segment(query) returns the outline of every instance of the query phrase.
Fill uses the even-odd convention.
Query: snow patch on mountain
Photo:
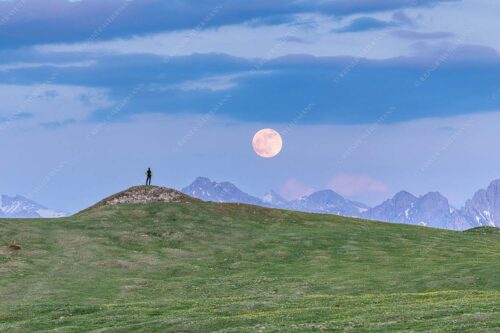
[[[19,195],[14,196],[0,195],[0,217],[3,218],[58,218],[67,216],[66,213],[56,211],[48,208],[39,204],[34,201]]]
[[[462,211],[453,208],[444,196],[437,192],[431,192],[419,197],[417,197],[410,193],[405,191],[401,191],[392,198],[373,208],[361,215],[365,218],[380,221],[433,227],[437,228],[457,230],[464,230],[472,227],[472,224],[468,222]]]
[[[261,199],[263,203],[272,207],[276,207],[281,208],[285,207],[287,205],[287,201],[281,196],[277,193],[275,191],[271,190],[263,196],[262,197]]]
[[[500,180],[492,181],[487,188],[477,191],[471,199],[466,202],[464,210],[465,215],[476,227],[485,226],[500,227]]]

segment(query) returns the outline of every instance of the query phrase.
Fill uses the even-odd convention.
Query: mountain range
[[[63,217],[67,215],[67,214],[50,209],[31,200],[19,195],[14,196],[0,195],[0,218],[54,218]]]
[[[249,195],[238,188],[233,184],[229,182],[225,182],[217,183],[205,177],[198,177],[192,184],[180,190],[186,194],[204,201],[252,204],[266,207],[295,210],[316,213],[333,214],[354,217],[358,216],[364,211],[368,209],[366,205],[348,200],[331,190],[327,190],[316,192],[308,196],[292,201],[288,201],[272,190],[266,194],[261,198]]]
[[[361,203],[349,200],[332,190],[322,190],[292,201],[288,201],[274,191],[269,192],[260,198],[247,194],[230,182],[218,183],[204,177],[199,177],[191,184],[181,190],[186,194],[205,201],[252,204],[267,207],[295,210],[299,211],[355,217],[388,222],[417,225],[454,230],[464,230],[475,227],[482,226],[500,227],[500,180],[493,181],[487,189],[476,192],[471,199],[466,202],[465,207],[458,209],[450,205],[448,199],[437,192],[431,192],[419,197],[403,190],[374,208]]]
[[[257,197],[246,193],[230,182],[217,182],[205,177],[198,177],[193,183],[181,190],[184,194],[206,201],[229,203],[242,203],[274,208],[284,209],[323,214],[330,214],[396,223],[417,225],[454,230],[464,230],[481,226],[500,227],[500,180],[493,181],[487,188],[477,191],[465,204],[464,208],[456,208],[450,205],[448,199],[436,191],[418,197],[406,191],[402,191],[396,194],[391,198],[374,207],[370,207],[362,203],[350,200],[331,190],[321,190],[298,199],[289,201],[285,199],[275,191],[271,190],[262,197]],[[67,214],[50,209],[20,195],[12,196],[0,195],[0,218],[52,218],[63,217]]]

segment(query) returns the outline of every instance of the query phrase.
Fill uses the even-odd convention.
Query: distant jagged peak
[[[491,182],[488,187],[491,188],[500,188],[500,179],[498,179],[491,181]]]
[[[215,182],[214,182],[210,179],[207,177],[199,176],[193,181],[192,185],[204,186],[209,185],[215,185]]]
[[[417,197],[411,193],[407,191],[400,191],[394,195],[393,200],[402,200],[413,201],[417,200]]]
[[[46,208],[46,207],[32,200],[20,195],[11,196],[5,195],[0,195],[0,218],[55,218],[64,217],[68,215],[65,213]]]
[[[245,204],[263,205],[263,202],[258,198],[244,192],[232,183],[227,181],[221,182],[216,182],[206,177],[197,177],[193,183],[181,190],[184,193],[190,196],[200,199],[204,201],[219,202],[246,203]]]
[[[316,200],[335,201],[335,200],[342,201],[347,201],[346,199],[336,192],[330,189],[326,189],[324,190],[316,191],[308,196],[309,199]]]
[[[266,204],[270,205],[277,206],[285,205],[288,201],[285,199],[279,194],[275,191],[274,190],[270,190],[263,196],[262,196],[261,200]]]
[[[473,222],[475,226],[483,226],[500,227],[500,180],[493,180],[486,189],[482,189],[476,192],[471,199],[467,200],[464,210],[469,219]]]
[[[444,200],[449,201],[439,192],[429,192],[420,197],[420,199],[437,200]]]

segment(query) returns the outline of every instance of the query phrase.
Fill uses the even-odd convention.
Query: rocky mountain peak
[[[203,177],[197,177],[191,185],[194,186],[211,186],[215,184],[215,183],[210,180],[209,178]]]
[[[329,189],[325,190],[323,190],[312,193],[308,198],[310,199],[308,200],[313,200],[321,202],[321,201],[327,203],[340,202],[344,202],[347,200],[334,191]]]
[[[265,204],[278,207],[281,206],[286,205],[287,202],[283,197],[273,190],[271,190],[265,194],[261,199]]]
[[[308,196],[289,202],[287,206],[290,209],[308,212],[328,214],[332,214],[355,217],[360,216],[360,214],[368,208],[368,207],[360,203],[348,200],[343,197],[334,191],[329,189],[327,190],[317,191]]]
[[[192,184],[182,189],[182,192],[188,195],[204,201],[221,202],[236,202],[249,204],[262,205],[263,203],[260,199],[247,194],[230,182],[215,182],[205,177],[198,177]]]
[[[54,218],[63,217],[67,215],[67,214],[53,210],[41,205],[34,201],[24,197],[20,195],[11,196],[5,195],[0,195],[0,217],[9,218]]]
[[[394,195],[393,200],[397,202],[411,202],[416,200],[417,198],[417,197],[410,193],[406,191],[400,191]]]
[[[476,192],[472,198],[465,203],[464,213],[474,226],[487,226],[500,227],[500,180],[494,180],[489,185],[486,190],[483,189]]]
[[[418,199],[420,207],[424,207],[430,209],[443,209],[447,211],[449,211],[449,204],[448,199],[438,192],[429,192]]]

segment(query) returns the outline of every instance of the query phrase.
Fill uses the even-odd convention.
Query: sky
[[[272,188],[289,200],[323,189],[332,189],[348,198],[375,205],[404,189],[417,195],[437,190],[460,208],[473,193],[500,176],[499,132],[500,122],[500,0],[199,0],[195,1],[125,0],[0,0],[0,128],[0,193],[23,195],[52,208],[72,213],[84,208],[110,194],[144,182],[144,173],[148,166],[154,170],[153,184],[180,189],[201,175],[217,181],[231,181],[246,192],[259,197]],[[283,151],[273,159],[260,158],[251,148],[253,135],[262,128],[274,128],[283,135]]]

